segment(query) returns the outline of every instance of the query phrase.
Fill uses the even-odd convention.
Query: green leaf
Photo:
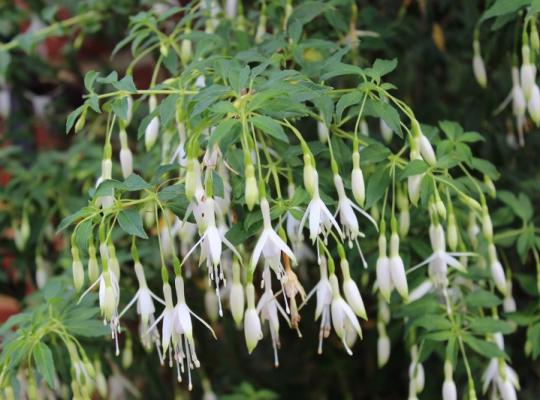
[[[418,318],[413,320],[412,324],[415,326],[418,326],[428,330],[428,331],[437,330],[448,330],[452,328],[451,322],[446,318],[440,315],[423,315]]]
[[[374,116],[383,119],[386,123],[398,136],[402,137],[402,133],[400,123],[400,119],[399,114],[394,107],[387,103],[382,101],[374,101],[370,99],[366,102],[365,111],[366,115]]]
[[[95,71],[91,71],[87,72],[84,78],[84,85],[87,91],[89,92],[93,92],[93,87],[94,83],[98,77],[99,73]]]
[[[470,335],[464,335],[463,339],[468,346],[473,350],[479,354],[484,356],[488,358],[508,358],[505,352],[500,349],[495,343],[480,339]]]
[[[118,90],[122,91],[126,91],[132,94],[137,92],[137,89],[134,83],[133,79],[131,75],[126,75],[124,78],[117,82],[112,83],[114,87]]]
[[[149,238],[143,228],[142,219],[138,211],[134,209],[127,209],[121,211],[118,215],[118,222],[120,226],[126,233],[139,237],[143,239]]]
[[[163,126],[165,126],[174,119],[176,111],[176,106],[178,99],[178,94],[171,94],[164,99],[160,104],[159,108],[160,122]]]
[[[372,67],[365,70],[366,74],[379,81],[381,77],[393,71],[397,66],[397,59],[395,58],[391,60],[386,60],[378,59],[373,63]]]
[[[490,8],[485,11],[481,18],[481,21],[486,20],[490,18],[512,13],[516,13],[520,8],[531,5],[531,0],[497,0],[492,4]]]
[[[419,175],[426,172],[429,168],[429,165],[425,161],[421,160],[411,160],[401,172],[398,179],[402,180],[412,176]]]
[[[141,177],[138,175],[133,173],[128,178],[127,177],[123,183],[125,190],[130,191],[137,191],[147,189],[151,189],[152,185],[147,182]]]
[[[98,187],[96,189],[93,194],[93,198],[96,198],[104,196],[109,196],[114,194],[114,190],[116,189],[120,189],[121,190],[125,189],[123,183],[119,181],[110,179],[111,180],[106,180],[100,183]]]
[[[390,175],[388,166],[378,168],[372,176],[368,177],[368,184],[366,194],[366,198],[367,198],[365,207],[368,209],[373,205],[380,199],[382,198],[386,190],[390,183]]]
[[[289,143],[289,140],[283,129],[279,123],[275,120],[269,117],[261,115],[259,115],[251,118],[250,120],[255,126],[276,139],[284,142]]]
[[[86,249],[88,246],[88,242],[93,230],[93,225],[91,219],[88,219],[78,225],[76,232],[76,242],[79,249]]]
[[[118,118],[119,120],[123,120],[123,121],[127,120],[128,116],[128,99],[126,95],[125,97],[119,98],[114,100],[111,104],[111,108],[113,112]]]
[[[336,106],[336,122],[341,122],[342,115],[344,110],[349,107],[353,105],[357,104],[361,102],[364,96],[364,94],[358,91],[354,91],[341,96]]]
[[[36,364],[37,369],[46,381],[50,388],[54,388],[55,367],[54,362],[50,348],[42,341],[38,341],[35,345],[33,353],[33,357]]]
[[[475,307],[496,307],[502,303],[501,299],[494,294],[488,291],[482,289],[478,289],[468,294],[465,298],[465,302],[470,306]]]
[[[498,319],[486,317],[482,317],[480,318],[476,318],[472,320],[469,326],[471,330],[477,333],[483,334],[488,333],[494,333],[499,332],[503,334],[511,333],[515,330],[513,325],[509,322]]]
[[[238,128],[240,128],[240,122],[235,119],[226,119],[219,123],[219,124],[212,133],[209,139],[209,147],[211,148],[214,144],[219,143],[226,138],[232,136],[237,132],[239,132]]]
[[[71,130],[77,119],[83,112],[83,111],[87,110],[88,106],[87,104],[83,104],[73,111],[68,117],[66,121],[66,133],[67,133]]]

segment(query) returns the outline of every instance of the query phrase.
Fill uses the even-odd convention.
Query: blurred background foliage
[[[38,305],[46,298],[57,298],[51,307],[61,314],[73,295],[60,288],[70,280],[69,272],[44,284],[44,289],[35,295],[38,268],[47,275],[69,269],[70,259],[64,238],[55,229],[61,219],[81,206],[81,194],[91,188],[98,173],[102,145],[85,137],[64,134],[65,118],[82,101],[84,75],[89,70],[124,70],[130,59],[127,51],[110,58],[113,47],[127,34],[129,17],[160,2],[131,0],[45,1],[0,1],[0,42],[0,51],[10,55],[11,63],[4,85],[9,85],[11,109],[8,118],[4,115],[0,123],[0,287],[0,317],[2,321],[24,308],[29,319],[36,318],[45,311]],[[377,58],[398,59],[398,67],[385,79],[397,86],[397,92],[412,108],[423,123],[435,125],[442,120],[458,121],[466,131],[480,131],[486,140],[474,146],[475,155],[489,160],[497,166],[501,176],[496,188],[527,195],[536,212],[540,194],[538,155],[540,132],[531,125],[523,147],[516,145],[510,109],[494,114],[510,91],[512,84],[510,70],[515,47],[515,36],[521,22],[519,13],[512,12],[496,23],[491,20],[480,25],[480,39],[488,76],[488,88],[482,89],[476,82],[471,69],[473,33],[483,12],[492,5],[493,1],[447,0],[375,0],[357,2],[358,14],[357,29],[377,33],[362,37],[353,56],[360,65],[369,64]],[[364,341],[356,347],[354,356],[346,357],[339,345],[327,345],[323,355],[316,355],[318,328],[310,317],[314,307],[310,304],[302,322],[302,341],[293,330],[283,330],[280,368],[274,369],[270,347],[267,342],[249,357],[241,335],[228,318],[214,325],[228,340],[213,341],[207,332],[198,333],[199,354],[202,364],[192,396],[200,399],[209,380],[215,393],[222,399],[265,399],[284,398],[307,399],[397,399],[407,393],[409,358],[400,345],[392,349],[391,361],[380,371],[377,366],[375,318],[365,323]],[[88,340],[81,331],[72,334],[81,336],[90,358],[101,357],[105,374],[129,389],[126,397],[141,396],[140,388],[144,387],[142,398],[167,398],[187,396],[169,369],[158,368],[154,354],[146,354],[138,342],[122,338],[123,353],[131,342],[134,362],[124,361],[128,368],[117,366],[108,341]],[[506,344],[522,383],[520,398],[537,398],[540,391],[540,364],[524,356],[525,330],[520,330]],[[538,299],[535,283],[535,261],[510,249],[506,259],[522,277],[514,295],[521,309],[533,308]],[[304,27],[309,37],[343,42],[348,26],[350,1],[332,1],[338,11],[336,16],[316,19]],[[39,29],[72,18],[77,20],[70,26],[61,25],[55,33],[35,46],[25,43],[24,36],[16,36],[29,29]],[[432,377],[430,367],[440,370],[440,360],[426,361],[426,388],[422,398],[439,398],[443,374]],[[494,219],[495,226],[517,226],[507,208],[501,208]],[[144,87],[152,70],[143,65],[133,73],[138,87]],[[403,340],[403,324],[392,324],[389,334],[394,344]],[[259,3],[243,1],[248,21],[256,17]],[[12,322],[1,329],[3,345],[10,340]],[[13,229],[13,220],[19,226],[28,225],[28,237],[16,239],[21,229]],[[97,120],[91,135],[103,136],[104,121]],[[187,294],[199,298],[192,308],[204,309],[203,297],[196,292]],[[367,301],[368,316],[375,316],[376,305]],[[80,305],[91,317],[92,303]],[[151,243],[140,252],[156,251]],[[118,255],[120,260],[130,257],[125,250]],[[68,367],[57,366],[58,373]],[[22,318],[15,323],[24,326]]]

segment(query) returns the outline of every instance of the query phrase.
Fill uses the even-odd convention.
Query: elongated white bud
[[[79,291],[82,287],[84,283],[84,270],[82,262],[80,259],[79,252],[78,248],[74,246],[71,250],[73,259],[72,265],[72,269],[74,285],[76,291]]]
[[[9,91],[5,89],[1,89],[0,92],[0,117],[5,120],[9,117],[11,110],[11,100],[10,93]]]
[[[504,271],[502,265],[498,259],[496,252],[495,246],[491,243],[489,246],[490,269],[491,275],[497,288],[501,293],[501,294],[506,295],[508,290],[507,283]]]
[[[457,389],[455,383],[452,378],[450,381],[445,379],[442,390],[442,399],[445,400],[457,400]]]
[[[89,255],[88,266],[88,275],[90,282],[96,282],[99,277],[99,266],[98,261],[96,255],[96,250],[94,246],[93,245],[89,247],[88,251]]]
[[[327,126],[324,122],[318,121],[317,122],[317,129],[318,135],[320,142],[324,144],[328,142],[329,134],[329,130]]]
[[[380,119],[380,130],[384,141],[388,143],[392,140],[393,132],[391,128],[388,125],[383,119]]]
[[[231,285],[230,298],[229,302],[232,315],[235,322],[237,326],[241,325],[244,313],[244,307],[245,303],[244,296],[244,290],[240,282],[233,282]]]
[[[386,254],[386,239],[384,235],[379,236],[379,256],[376,263],[376,274],[377,284],[380,292],[384,299],[389,303],[391,292],[393,287],[390,273],[390,269],[389,260]]]
[[[340,265],[343,272],[343,282],[342,286],[345,298],[347,302],[357,316],[366,320],[367,320],[367,315],[363,300],[357,285],[352,279],[350,275],[348,261],[344,258],[340,261]]]
[[[410,213],[408,207],[399,212],[399,233],[401,237],[405,237],[407,234],[409,230],[410,226]]]
[[[377,353],[378,367],[381,368],[388,362],[390,356],[391,346],[390,340],[385,331],[383,333],[379,333],[379,336],[377,342]]]
[[[480,86],[483,88],[485,88],[487,84],[487,77],[484,62],[481,55],[480,49],[480,45],[479,41],[475,39],[473,42],[473,70],[475,78]]]
[[[310,155],[305,153],[304,158],[304,167],[303,171],[304,185],[307,192],[312,197],[317,189],[318,191],[318,175],[316,170],[314,166]]]
[[[523,116],[525,113],[527,105],[524,92],[522,87],[520,83],[519,71],[517,67],[512,67],[512,79],[513,83],[512,92],[512,104],[513,114],[517,117]]]
[[[421,134],[418,139],[419,143],[419,145],[420,153],[425,162],[432,166],[436,164],[436,158],[435,153],[431,144],[425,135]]]
[[[391,236],[390,247],[390,273],[393,284],[400,295],[405,299],[408,297],[408,285],[404,265],[402,259],[399,254],[399,237],[397,233],[393,232]]]
[[[210,320],[210,321],[214,322],[218,320],[219,314],[219,300],[217,295],[215,291],[210,288],[206,289],[204,298],[205,310]]]
[[[120,151],[120,160],[122,172],[122,174],[124,178],[125,179],[133,173],[133,156],[131,150],[128,148],[122,148]]]
[[[195,158],[189,158],[187,162],[187,170],[185,180],[185,191],[187,199],[190,201],[192,200],[197,190],[197,188],[201,185],[200,181],[201,177],[200,162]]]
[[[530,62],[530,49],[528,45],[524,45],[522,48],[522,57],[523,61],[520,72],[521,80],[521,86],[523,90],[526,101],[531,97],[532,91],[534,86],[536,82],[536,66]]]
[[[185,65],[191,60],[192,56],[192,44],[191,40],[187,39],[183,39],[181,43],[181,53],[180,51],[181,59],[182,63]]]
[[[364,180],[363,173],[360,167],[360,155],[358,151],[354,151],[352,156],[353,166],[351,177],[352,192],[355,200],[360,206],[364,206],[365,196],[365,184]]]
[[[533,84],[529,100],[527,105],[528,111],[531,117],[535,124],[535,125],[540,126],[540,90],[537,84]]]
[[[230,19],[235,19],[237,15],[238,4],[238,0],[226,0],[225,8],[226,16]]]
[[[259,317],[255,308],[255,293],[253,283],[246,284],[246,289],[247,307],[244,318],[244,330],[246,345],[249,353],[251,353],[263,336],[261,325]]]
[[[455,214],[452,212],[450,212],[448,217],[447,234],[447,240],[449,248],[454,252],[457,248],[459,238],[458,237],[458,233],[457,226],[455,218]]]
[[[252,210],[254,206],[257,202],[259,197],[258,185],[255,177],[254,166],[251,164],[247,164],[245,172],[246,173],[245,190],[245,198],[248,209]]]
[[[158,116],[154,116],[149,123],[146,128],[145,133],[145,147],[148,152],[154,145],[157,140],[159,132],[159,120]],[[149,110],[151,114],[157,106],[157,101],[156,97],[152,95],[149,100]]]

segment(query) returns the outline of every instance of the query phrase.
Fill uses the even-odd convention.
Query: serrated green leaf
[[[503,334],[511,333],[515,330],[513,325],[509,322],[498,319],[486,317],[480,317],[472,320],[469,325],[470,329],[475,332],[480,334],[493,333],[499,332]]]
[[[33,351],[33,357],[38,371],[43,377],[46,381],[50,388],[54,388],[55,368],[54,362],[50,348],[42,341],[40,341],[35,344]]]
[[[133,78],[131,75],[127,75],[119,81],[117,82],[112,82],[113,85],[117,90],[124,91],[128,92],[132,94],[137,92],[137,89],[133,80]]]
[[[141,215],[137,210],[133,209],[126,209],[121,211],[118,215],[117,219],[120,226],[126,233],[139,237],[143,239],[149,239],[143,227]]]
[[[496,307],[502,303],[501,299],[494,294],[488,291],[482,289],[478,289],[473,292],[469,293],[465,298],[465,302],[472,307]]]
[[[269,117],[261,115],[253,116],[250,120],[255,126],[264,132],[278,140],[282,141],[289,144],[289,140],[283,129],[279,123],[275,120]]]
[[[464,335],[463,339],[468,346],[473,350],[479,354],[484,356],[489,359],[494,358],[508,358],[505,352],[500,349],[495,343],[480,339],[471,335]]]

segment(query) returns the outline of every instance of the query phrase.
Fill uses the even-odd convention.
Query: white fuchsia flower
[[[520,390],[519,378],[515,370],[511,367],[501,358],[492,358],[482,376],[483,388],[483,392],[485,393],[490,385],[492,386],[492,395],[495,396],[498,394],[502,400],[517,400],[517,390]],[[498,333],[494,335],[495,342],[500,349],[504,351],[504,342],[502,334]]]
[[[244,317],[244,330],[246,345],[249,353],[251,353],[263,337],[261,323],[255,305],[255,290],[252,283],[248,283],[245,288],[246,290],[247,308]]]
[[[364,238],[364,234],[360,232],[359,227],[358,220],[354,212],[356,210],[365,217],[378,229],[377,224],[370,215],[355,204],[346,196],[342,178],[338,174],[334,174],[334,182],[338,195],[338,206],[335,215],[339,213],[342,230],[349,243],[349,247],[352,247],[352,242],[355,242],[359,251],[364,267],[368,267],[357,240],[359,236]]]
[[[281,282],[284,276],[284,270],[281,261],[281,254],[282,252],[288,256],[295,265],[296,261],[296,258],[289,246],[285,242],[276,232],[272,226],[271,221],[271,217],[269,204],[266,198],[262,198],[260,202],[260,207],[263,220],[263,230],[253,251],[250,263],[250,268],[254,270],[262,254],[264,258],[265,266],[269,265],[276,274],[276,275]]]
[[[322,347],[323,339],[329,336],[331,329],[331,313],[330,308],[332,301],[332,288],[328,279],[327,263],[326,258],[327,257],[321,256],[319,264],[320,270],[320,279],[316,285],[311,290],[308,294],[301,307],[306,304],[313,295],[316,294],[316,299],[315,320],[321,319],[319,334],[318,354],[322,354]]]
[[[439,222],[431,225],[429,229],[431,245],[433,250],[432,255],[422,262],[414,267],[412,268],[415,269],[424,265],[428,264],[428,273],[433,283],[436,287],[443,288],[448,285],[448,266],[464,271],[465,269],[455,257],[458,256],[471,256],[471,253],[450,253],[446,252],[446,243],[444,230]]]
[[[134,267],[139,284],[139,288],[133,298],[126,306],[119,315],[118,318],[122,317],[132,305],[136,302],[136,311],[139,316],[140,314],[141,322],[140,331],[143,344],[145,344],[149,348],[150,338],[156,339],[156,334],[159,339],[159,334],[155,329],[150,332],[148,330],[149,324],[154,324],[154,318],[155,308],[153,300],[154,299],[165,306],[165,302],[156,295],[148,288],[142,264],[138,261],[136,261]]]
[[[333,225],[340,237],[344,236],[337,222],[320,197],[318,185],[318,175],[314,168],[312,172],[313,186],[313,191],[312,198],[302,218],[299,231],[303,229],[307,219],[310,234],[310,238],[313,244],[320,235],[322,236],[325,241]]]
[[[271,337],[274,355],[274,363],[275,367],[279,366],[278,352],[276,351],[280,348],[279,329],[280,328],[278,310],[290,325],[290,321],[285,312],[277,301],[271,287],[271,277],[269,268],[267,266],[263,272],[264,293],[260,298],[257,304],[256,310],[260,315],[261,324],[268,320],[269,329]]]
[[[104,271],[99,277],[80,297],[79,302],[97,285],[99,284],[99,289],[98,293],[100,309],[104,324],[109,324],[111,331],[111,336],[115,342],[116,354],[119,355],[118,338],[120,331],[118,312],[118,308],[120,296],[120,290],[117,278],[113,272],[104,267]],[[105,266],[106,264],[107,260],[103,260]]]
[[[317,130],[319,139],[322,144],[327,143],[329,138],[329,129],[327,125],[325,123],[321,114],[320,118],[322,119],[317,121]]]
[[[362,332],[359,321],[351,308],[340,295],[338,279],[335,274],[331,274],[329,279],[332,290],[331,315],[332,325],[337,335],[341,340],[348,354],[352,356],[352,352],[348,345],[349,338],[345,335],[353,331],[362,339]],[[351,325],[348,327],[345,325]]]
[[[226,238],[224,233],[220,231],[216,225],[216,205],[214,200],[210,197],[204,197],[201,201],[201,208],[202,212],[200,224],[199,226],[204,232],[197,243],[190,249],[184,257],[183,263],[200,244],[201,249],[200,264],[206,261],[210,280],[215,282],[216,292],[219,298],[219,284],[220,280],[225,282],[223,271],[221,264],[222,248],[223,243],[239,258],[241,257],[230,241]]]

